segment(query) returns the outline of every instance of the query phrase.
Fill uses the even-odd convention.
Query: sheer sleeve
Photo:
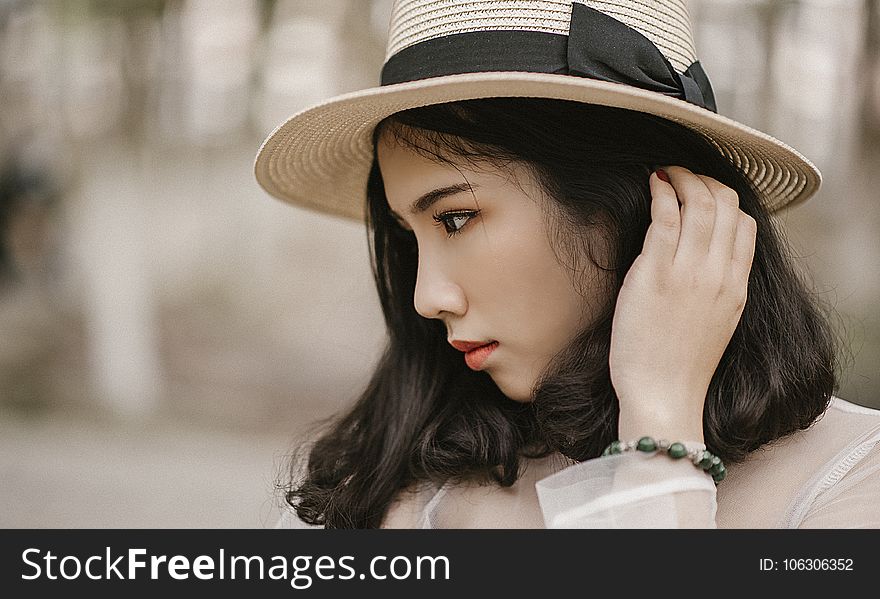
[[[535,486],[547,528],[716,528],[715,516],[717,509],[715,485],[711,477],[697,468],[686,458],[675,460],[662,456],[636,452],[627,452],[622,454],[600,457],[579,463],[538,481]],[[686,447],[705,449],[704,444],[686,443]]]
[[[806,510],[797,528],[880,528],[880,432],[874,436],[867,454],[842,475],[832,472]]]

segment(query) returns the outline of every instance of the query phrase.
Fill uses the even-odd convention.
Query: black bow
[[[680,74],[652,41],[636,30],[617,20],[599,11],[576,2],[573,4],[568,41],[566,74],[628,84],[633,86],[674,96],[710,110],[717,112],[714,96],[710,83],[698,60]]]
[[[569,35],[519,30],[491,30],[453,34],[423,41],[401,50],[388,59],[382,69],[381,86],[453,74],[498,71],[519,71],[562,74],[620,83],[676,97],[717,113],[711,85],[699,62],[695,61],[682,73],[677,72],[660,50],[644,35],[616,19],[580,3],[573,2]]]

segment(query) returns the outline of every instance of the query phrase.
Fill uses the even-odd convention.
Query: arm
[[[537,482],[536,489],[547,528],[715,528],[716,498],[715,484],[710,477],[696,468],[687,459],[673,460],[666,457],[634,452],[595,458],[567,468]],[[702,443],[686,443],[690,447],[703,447]]]
[[[626,441],[646,435],[703,447],[702,411],[711,378],[737,326],[745,304],[748,278],[754,253],[756,229],[754,220],[738,209],[737,194],[719,182],[678,167],[668,167],[666,180],[653,173],[650,179],[652,220],[640,255],[636,258],[619,292],[614,316],[609,362],[611,377],[620,405],[618,436]],[[536,487],[547,527],[632,528],[714,528],[717,504],[714,480],[685,459],[678,460],[635,452],[592,459],[571,467],[538,482]]]
[[[651,220],[641,252],[626,275],[617,298],[612,326],[609,362],[611,380],[620,404],[619,435],[624,440],[648,435],[671,440],[703,440],[702,421],[704,402],[713,376],[739,322],[746,303],[748,283],[755,248],[756,222],[738,208],[736,192],[713,179],[695,174],[681,167],[667,167],[669,182],[662,180],[656,173],[651,175]]]

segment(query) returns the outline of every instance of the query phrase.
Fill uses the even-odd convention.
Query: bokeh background
[[[252,162],[262,139],[284,118],[315,101],[378,83],[391,0],[0,0],[0,527],[271,527],[278,516],[273,484],[287,449],[310,423],[347,405],[365,384],[385,337],[369,269],[366,235],[357,225],[284,205],[263,193],[252,177]],[[806,204],[779,215],[795,258],[819,298],[834,310],[836,331],[847,346],[840,397],[880,408],[880,267],[880,0],[692,0],[690,4],[700,58],[713,83],[720,112],[781,138],[816,162],[826,178],[821,192]]]

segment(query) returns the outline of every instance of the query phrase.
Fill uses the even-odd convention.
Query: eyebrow
[[[437,202],[447,197],[467,191],[473,193],[474,189],[480,186],[476,184],[464,183],[458,183],[429,191],[421,196],[412,203],[409,210],[410,214],[415,215],[424,212]],[[393,210],[391,210],[392,215],[399,221],[404,222],[400,215]]]

